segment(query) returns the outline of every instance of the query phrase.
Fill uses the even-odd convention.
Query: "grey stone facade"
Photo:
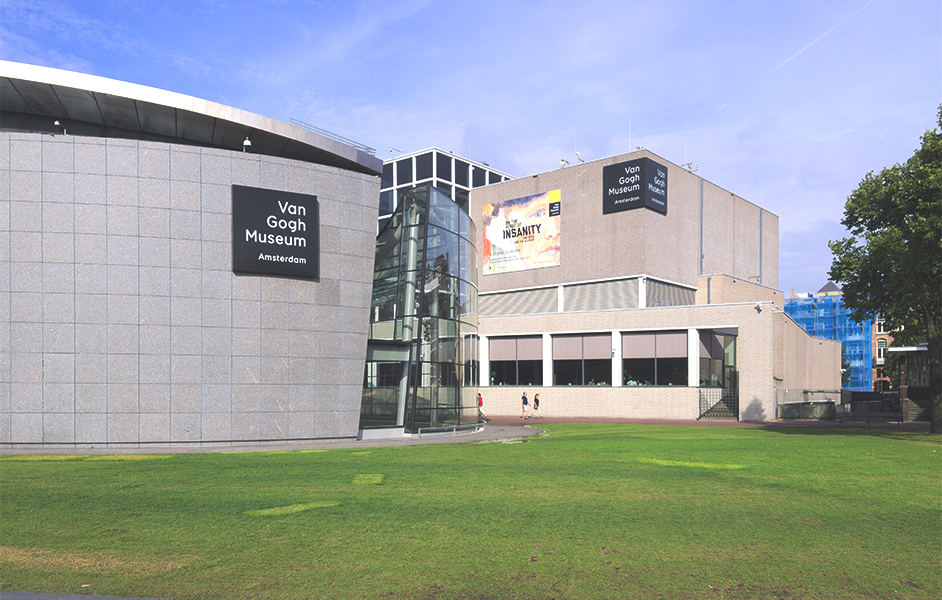
[[[334,167],[247,153],[145,141],[10,133],[0,135],[0,445],[73,445],[77,446],[233,443],[356,436],[370,301],[379,178]],[[317,195],[320,208],[320,277],[316,281],[232,273],[231,188],[233,184]]]

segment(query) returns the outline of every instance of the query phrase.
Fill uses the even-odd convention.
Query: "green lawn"
[[[173,599],[324,598],[482,599],[655,598],[941,598],[942,589],[942,438],[923,432],[876,429],[778,429],[583,424],[545,426],[547,435],[525,441],[312,451],[176,455],[3,457],[0,461],[0,589]]]

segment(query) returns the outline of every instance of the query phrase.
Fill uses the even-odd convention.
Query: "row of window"
[[[396,187],[433,178],[466,188],[475,188],[500,182],[506,179],[501,174],[467,162],[447,154],[436,152],[428,152],[416,156],[412,156],[385,163],[382,176],[381,189]],[[436,168],[433,172],[433,163]]]
[[[687,332],[622,333],[622,385],[688,386]],[[552,336],[552,386],[578,385],[612,385],[613,365],[612,336],[608,333],[570,334]],[[542,335],[489,339],[490,385],[545,385]],[[704,386],[726,386],[730,369],[735,369],[735,336],[702,330],[700,336],[700,370],[699,385]]]

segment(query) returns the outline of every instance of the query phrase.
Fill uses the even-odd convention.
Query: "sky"
[[[1,0],[0,5],[0,59],[81,72],[162,89],[220,103],[286,122],[294,118],[374,148],[379,159],[432,147],[452,151],[518,177],[559,169],[560,159],[590,161],[629,152],[640,146],[676,164],[695,163],[698,175],[779,216],[779,290],[813,293],[825,285],[832,257],[826,242],[850,236],[841,223],[845,201],[867,174],[906,161],[920,145],[921,134],[937,126],[942,94],[942,0],[702,0],[474,1],[400,0],[105,0],[89,1]]]

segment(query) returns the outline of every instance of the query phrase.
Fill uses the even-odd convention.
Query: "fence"
[[[840,403],[842,395],[841,390],[813,390],[791,389],[775,389],[776,418],[781,419],[834,419],[837,411],[836,406]]]

